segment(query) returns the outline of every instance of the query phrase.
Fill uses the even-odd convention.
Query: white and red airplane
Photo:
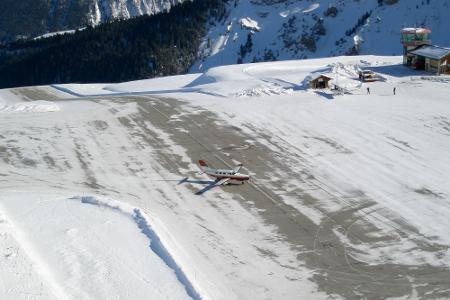
[[[242,166],[242,164],[237,165],[232,169],[217,169],[209,167],[204,160],[199,160],[198,165],[201,171],[200,175],[201,174],[206,174],[216,179],[213,184],[215,186],[224,185],[231,182],[238,182],[242,184],[246,181],[250,179],[250,176],[245,174],[238,173]]]

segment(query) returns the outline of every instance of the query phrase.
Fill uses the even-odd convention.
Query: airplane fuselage
[[[235,172],[232,171],[234,170],[217,169],[215,170],[211,170],[205,171],[206,174],[212,177],[219,179],[230,178],[230,180],[239,181],[241,182],[249,180],[249,175],[244,174]]]

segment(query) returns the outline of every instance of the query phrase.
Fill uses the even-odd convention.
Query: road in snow
[[[203,299],[450,298],[449,238],[450,191],[447,184],[450,174],[447,150],[449,149],[450,111],[446,98],[450,88],[447,77],[422,76],[397,65],[400,57],[348,57],[221,67],[211,69],[207,73],[121,84],[64,85],[52,92],[48,88],[15,90],[15,103],[20,102],[20,95],[28,95],[28,100],[50,100],[44,93],[52,93],[54,97],[88,94],[98,96],[52,101],[60,110],[49,113],[1,111],[0,188],[2,189],[2,218],[21,225],[7,228],[20,228],[31,246],[18,248],[23,264],[17,264],[18,273],[24,275],[23,266],[34,257],[26,254],[32,246],[45,264],[48,276],[36,270],[30,273],[29,290],[35,292],[40,285],[35,283],[52,277],[64,293],[71,295],[70,281],[60,270],[55,258],[46,255],[47,246],[42,240],[29,238],[37,221],[26,217],[27,205],[15,205],[30,200],[31,207],[42,206],[36,213],[45,213],[47,204],[39,205],[23,196],[23,192],[45,196],[56,207],[69,202],[76,212],[94,208],[60,195],[93,195],[115,199],[132,206],[141,208],[149,217],[149,223],[191,285]],[[218,168],[243,162],[253,181],[243,186],[229,186],[213,189],[201,196],[194,195],[208,179],[195,177],[195,159],[203,158]],[[338,74],[336,81],[350,94],[338,96],[306,90],[307,79],[320,73]],[[358,68],[372,68],[383,76],[383,82],[361,85],[355,79]],[[139,235],[133,222],[125,232],[147,241],[147,247],[134,250],[140,258],[152,254],[147,238]],[[84,271],[92,270],[93,279],[100,272],[79,258],[74,259]],[[65,222],[49,214],[49,222],[64,229]],[[172,268],[165,269],[183,291],[183,281],[175,276]],[[50,281],[40,289],[44,296],[55,290]],[[6,105],[13,105],[10,91],[0,93]],[[50,236],[63,245],[71,244],[56,232]],[[2,275],[3,282],[15,282],[11,275]],[[106,261],[108,250],[97,248]],[[92,238],[87,239],[87,246],[96,246]],[[188,177],[187,183],[179,185],[181,178]],[[116,214],[107,209],[107,219]],[[105,268],[115,273],[112,263]],[[366,87],[371,87],[371,95],[366,95]],[[61,90],[69,90],[73,95],[63,94]],[[97,222],[96,218],[81,223]]]

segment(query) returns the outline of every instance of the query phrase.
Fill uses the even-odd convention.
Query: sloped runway
[[[145,149],[144,143],[162,150],[152,153],[164,168],[161,174],[171,174],[173,181],[169,183],[174,186],[186,175],[183,170],[189,170],[189,164],[166,144],[155,131],[148,128],[149,123],[167,136],[176,144],[185,149],[192,162],[202,158],[214,167],[225,168],[233,166],[237,160],[245,165],[243,171],[252,175],[250,183],[239,186],[217,187],[197,197],[198,201],[217,202],[217,194],[227,193],[245,209],[263,220],[266,225],[276,228],[276,239],[288,244],[291,251],[295,252],[297,261],[281,266],[286,269],[302,272],[297,265],[303,265],[309,272],[309,280],[315,283],[318,289],[331,297],[338,295],[345,299],[384,299],[390,297],[412,296],[423,299],[450,298],[450,272],[448,268],[425,265],[371,264],[355,259],[351,250],[344,245],[342,237],[370,245],[373,241],[391,243],[396,236],[374,237],[375,227],[365,218],[370,215],[379,215],[389,219],[389,225],[397,234],[407,237],[415,229],[398,221],[383,208],[362,193],[344,194],[335,193],[324,181],[310,175],[308,165],[302,157],[291,157],[288,144],[272,144],[270,148],[264,145],[271,143],[271,138],[250,125],[245,131],[254,131],[252,135],[246,134],[243,129],[225,123],[212,113],[199,108],[191,107],[177,99],[152,96],[127,96],[111,97],[82,98],[82,101],[97,103],[108,108],[101,113],[108,113],[107,119],[116,119],[127,136]],[[85,177],[79,184],[93,191],[109,190],[123,194],[134,192],[125,190],[121,187],[107,186],[95,168],[85,160],[89,157],[83,144],[75,145],[79,161]],[[309,209],[319,211],[327,217],[318,223],[308,214],[287,203],[286,196]],[[136,178],[141,176],[138,166],[146,165],[138,161],[126,161],[126,156],[118,155],[118,165],[127,165]],[[329,212],[323,204],[327,197],[342,203],[342,210]],[[188,180],[184,184],[186,191],[194,194],[205,186]],[[116,116],[116,107],[131,104],[138,109],[132,113],[124,113]],[[438,245],[417,243],[417,248],[426,247],[428,252],[442,250]],[[99,143],[99,153],[118,150],[115,145],[106,146]],[[101,116],[95,126],[111,135],[116,134],[101,122]],[[260,255],[276,262],[276,254],[261,249]],[[33,91],[21,88],[17,93],[23,93],[29,99],[33,99]],[[303,171],[300,173],[292,168],[293,164],[301,165]],[[57,102],[78,101],[81,99],[53,99]],[[141,199],[135,203],[148,209],[146,202]],[[35,98],[40,100],[45,92],[40,91]],[[57,157],[52,157],[56,166],[60,165]],[[270,272],[262,264],[260,272]],[[0,156],[5,160],[6,155],[0,148]],[[285,276],[286,282],[297,280]],[[189,173],[189,179],[195,180],[193,173]],[[296,295],[285,295],[293,300]],[[136,157],[146,154],[142,150]],[[105,165],[102,172],[109,173]],[[319,198],[310,194],[324,196]],[[145,179],[140,184],[145,185]]]

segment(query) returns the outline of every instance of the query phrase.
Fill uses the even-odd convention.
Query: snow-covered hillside
[[[202,71],[214,66],[247,62],[323,57],[350,54],[398,55],[402,53],[400,42],[400,29],[407,26],[423,26],[431,29],[433,42],[442,46],[450,46],[450,37],[447,32],[450,27],[450,3],[446,0],[411,0],[389,1],[362,0],[358,1],[336,0],[289,0],[275,1],[237,0],[230,3],[230,15],[222,23],[211,26],[200,50],[202,58],[192,67],[191,72]]]

